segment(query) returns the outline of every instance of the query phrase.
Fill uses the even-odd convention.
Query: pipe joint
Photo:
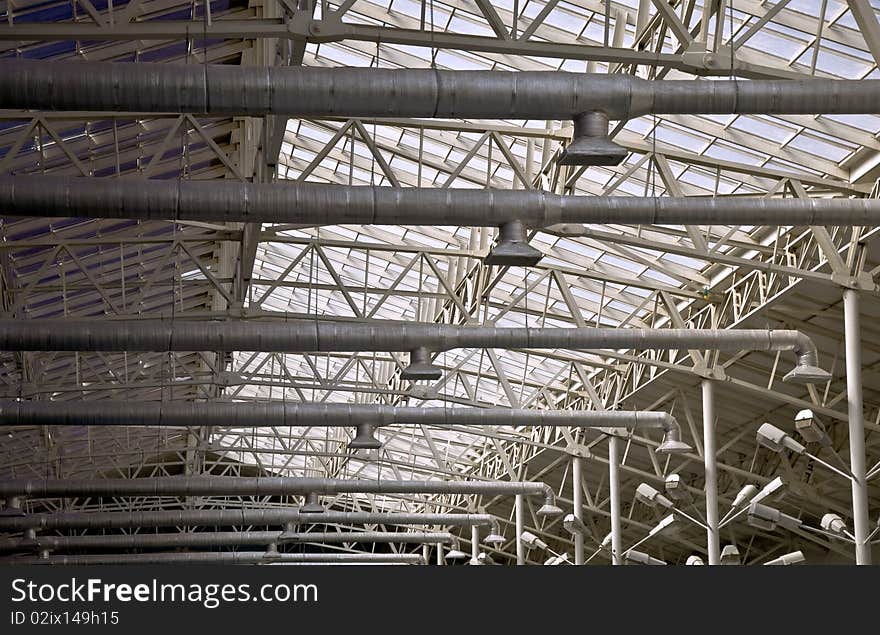
[[[802,333],[795,331],[794,336],[793,350],[796,354],[797,360],[795,368],[783,377],[783,381],[791,383],[806,384],[822,383],[830,380],[832,375],[818,366],[818,354],[816,345],[809,337]]]
[[[681,428],[675,418],[668,414],[661,420],[664,431],[664,437],[661,443],[656,450],[657,453],[666,454],[680,454],[689,452],[692,450],[691,446],[681,440]]]
[[[558,162],[562,165],[589,166],[607,166],[618,165],[626,158],[628,151],[623,147],[611,141],[608,135],[609,116],[604,112],[598,111],[590,111],[579,114],[573,119],[574,127],[572,140],[564,150]]]
[[[353,450],[366,449],[366,450],[379,449],[382,447],[382,443],[375,437],[376,425],[365,423],[356,426],[356,435],[348,444],[348,448]]]
[[[401,373],[401,378],[405,380],[414,381],[428,381],[437,380],[442,377],[442,368],[431,363],[430,353],[426,347],[420,346],[410,352],[410,363]]]
[[[319,494],[315,492],[311,492],[306,495],[304,503],[300,509],[301,512],[306,514],[317,513],[322,513],[326,511],[324,507],[320,502]]]
[[[0,511],[0,516],[15,517],[26,515],[23,508],[24,498],[21,496],[11,496],[6,499],[5,506]]]
[[[518,219],[513,219],[499,226],[499,233],[497,242],[483,261],[488,266],[496,265],[501,266],[516,266],[531,267],[536,265],[543,258],[543,253],[528,244],[525,225]]]
[[[549,485],[545,485],[543,490],[544,498],[544,504],[537,510],[536,515],[540,517],[549,517],[561,515],[563,511],[556,503],[556,496],[552,489]]]

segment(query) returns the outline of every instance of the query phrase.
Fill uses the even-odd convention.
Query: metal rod
[[[524,531],[524,497],[518,494],[515,499],[515,516],[516,560],[516,564],[521,566],[525,564],[525,546],[522,540],[522,535]]]
[[[702,400],[705,484],[707,544],[708,560],[708,565],[720,565],[720,543],[718,519],[717,469],[714,391],[713,380],[703,378],[702,383]]]
[[[619,438],[614,435],[609,435],[609,486],[610,492],[609,501],[611,520],[611,529],[612,565],[623,565],[620,488],[619,473]]]
[[[583,499],[582,476],[582,461],[580,457],[572,457],[572,464],[573,511],[574,515],[578,520],[583,521]],[[574,534],[574,547],[575,565],[584,565],[584,537],[582,533],[578,532]]]
[[[478,526],[474,525],[471,528],[471,564],[478,564],[479,548],[479,530]]]
[[[845,331],[846,369],[850,456],[850,468],[853,478],[851,479],[855,544],[855,559],[857,565],[871,565],[871,547],[868,541],[869,530],[864,419],[862,386],[860,310],[860,299],[857,289],[843,289]]]

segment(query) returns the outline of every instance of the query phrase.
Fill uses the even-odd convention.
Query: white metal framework
[[[812,338],[831,380],[805,387],[781,382],[791,363],[781,351],[452,349],[432,357],[443,377],[423,382],[403,378],[408,352],[114,352],[92,351],[0,352],[0,400],[310,402],[439,407],[665,411],[677,419],[691,453],[657,455],[661,431],[546,427],[426,425],[377,429],[382,449],[348,449],[356,430],[336,427],[193,427],[19,426],[0,429],[0,479],[77,479],[213,475],[410,480],[502,480],[547,482],[565,512],[573,511],[582,528],[571,532],[561,516],[543,516],[529,497],[461,494],[327,494],[320,502],[330,512],[485,514],[497,516],[504,541],[478,547],[497,563],[538,563],[570,552],[572,563],[653,560],[682,565],[695,554],[708,563],[721,562],[720,545],[736,544],[741,563],[766,563],[799,549],[808,562],[869,562],[880,494],[872,469],[880,459],[880,306],[875,279],[880,270],[877,226],[783,226],[564,224],[528,231],[528,242],[546,255],[535,267],[490,266],[483,261],[496,239],[496,228],[434,225],[300,225],[272,223],[4,216],[0,208],[0,284],[3,319],[329,320],[373,324],[381,320],[496,327],[691,329],[795,329]],[[227,0],[4,0],[0,2],[0,60],[158,62],[174,64],[287,65],[630,74],[645,79],[877,79],[880,43],[877,11],[868,0],[716,0],[420,1]],[[610,124],[610,138],[627,152],[620,165],[580,167],[557,162],[574,131],[571,120],[225,117],[176,112],[42,111],[0,110],[0,176],[136,177],[159,181],[221,179],[265,183],[283,180],[358,186],[541,190],[560,195],[777,199],[878,198],[880,115],[650,115]],[[145,512],[288,507],[301,499],[263,495],[45,498],[20,500],[25,513]],[[442,545],[318,541],[277,546],[280,551],[369,551],[442,556]],[[777,476],[785,483],[785,497],[769,496],[761,502],[801,521],[795,528],[762,525],[737,496],[746,485],[776,490]],[[805,452],[775,451],[755,435],[767,421],[805,445]],[[394,525],[300,524],[299,531],[387,531]],[[808,408],[829,439],[798,435],[795,416]],[[463,545],[475,542],[464,525],[414,526],[415,533],[451,531]],[[819,520],[838,513],[851,535],[826,531]],[[666,501],[644,496],[643,482]],[[538,539],[528,549],[523,531]]]

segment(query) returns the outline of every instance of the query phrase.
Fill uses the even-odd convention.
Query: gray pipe
[[[404,494],[408,493],[431,494],[537,495],[544,496],[548,503],[555,503],[555,496],[549,485],[539,482],[408,480],[357,480],[313,478],[194,476],[175,476],[152,478],[73,480],[11,480],[0,482],[0,498],[24,496],[35,498],[112,496],[116,497],[145,496],[278,496],[298,494],[324,494],[353,493]]]
[[[69,320],[65,319],[27,320],[0,319],[0,350],[13,351],[199,351],[204,350],[223,351],[324,352],[349,351],[442,351],[459,348],[530,348],[576,350],[619,349],[788,350],[796,352],[798,369],[786,379],[799,379],[803,374],[819,372],[817,348],[809,337],[795,330],[736,329],[732,330],[576,328],[508,328],[430,324],[377,324],[300,320],[288,322],[155,320],[121,321]]]
[[[653,114],[816,114],[829,113],[876,114],[880,103],[880,80],[784,80],[650,81],[623,74],[578,74],[558,72],[445,71],[430,69],[386,69],[294,67],[245,67],[226,65],[189,65],[148,63],[64,62],[5,60],[0,63],[0,109],[208,113],[219,115],[260,116],[271,114],[310,117],[379,117],[383,116],[510,119],[572,119],[581,113],[600,112],[615,120]]]
[[[175,563],[198,564],[261,564],[284,563],[341,563],[352,564],[359,563],[408,564],[425,564],[420,554],[343,553],[289,553],[267,552],[202,552],[180,553],[165,553],[111,554],[98,554],[42,557],[38,556],[16,557],[0,559],[2,565],[94,565],[165,564]]]
[[[404,513],[340,512],[305,513],[293,508],[266,508],[262,509],[228,509],[116,512],[65,512],[19,516],[0,516],[0,532],[16,532],[31,529],[38,531],[64,529],[105,529],[129,527],[240,526],[304,524],[329,524],[352,525],[374,524],[397,525],[436,525],[447,526],[494,525],[495,519],[489,514],[408,514]]]
[[[183,427],[205,425],[224,427],[305,426],[313,427],[370,425],[383,426],[399,424],[445,426],[559,426],[588,428],[605,427],[638,429],[645,428],[660,428],[664,430],[664,439],[657,451],[663,453],[680,453],[689,451],[690,447],[682,442],[679,424],[670,414],[658,411],[619,411],[551,410],[453,407],[449,408],[405,407],[370,404],[263,402],[255,403],[214,401],[210,402],[130,402],[102,400],[98,402],[68,401],[0,401],[0,426],[108,425],[175,426]]]
[[[284,532],[284,540],[280,539],[283,533],[276,531],[241,531],[237,532],[209,532],[187,533],[99,535],[59,536],[38,536],[31,538],[13,538],[0,540],[0,552],[39,551],[61,551],[83,549],[122,549],[185,548],[240,545],[255,546],[266,546],[271,544],[296,543],[334,544],[343,543],[398,543],[402,544],[441,543],[452,543],[453,535],[447,532],[378,532],[374,531],[352,532],[306,532],[296,533]]]
[[[90,178],[61,176],[0,176],[0,208],[4,215],[241,222],[258,222],[313,225],[354,224],[404,225],[500,226],[516,220],[533,229],[560,224],[633,224],[822,225],[880,225],[880,199],[821,198],[793,199],[718,197],[626,197],[564,196],[542,191],[370,187],[281,182],[267,184],[217,180],[205,181]],[[689,81],[693,85],[720,83]]]

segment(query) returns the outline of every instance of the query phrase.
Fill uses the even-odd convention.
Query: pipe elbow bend
[[[831,374],[820,368],[818,364],[818,353],[816,345],[811,338],[797,330],[794,335],[793,350],[796,356],[796,365],[794,369],[784,376],[783,381],[791,383],[808,384],[825,382],[831,379]]]
[[[664,436],[662,441],[656,452],[663,454],[680,454],[689,452],[692,450],[691,446],[682,441],[681,427],[677,421],[672,415],[667,413],[663,417],[661,421],[661,425],[664,431]]]
[[[798,365],[805,365],[818,366],[818,353],[816,345],[811,338],[802,332],[798,331],[795,337],[795,344],[794,351],[798,359]]]

